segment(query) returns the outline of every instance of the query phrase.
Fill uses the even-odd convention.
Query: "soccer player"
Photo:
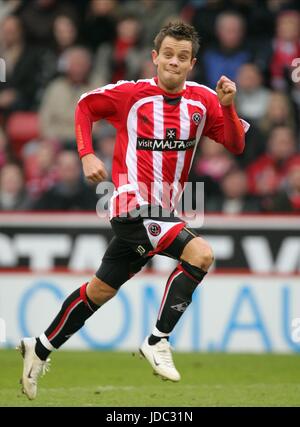
[[[212,250],[207,242],[183,220],[176,216],[174,203],[187,180],[194,154],[202,134],[224,145],[233,154],[243,153],[247,123],[238,118],[233,102],[236,92],[236,85],[225,76],[220,77],[215,92],[208,87],[186,80],[196,61],[195,57],[199,47],[198,34],[192,26],[181,22],[165,25],[156,37],[152,57],[157,69],[157,77],[148,80],[132,81],[120,81],[82,95],[77,107],[75,120],[77,143],[85,177],[95,183],[105,180],[107,174],[103,162],[95,156],[92,144],[91,130],[93,121],[105,119],[118,130],[113,158],[112,179],[116,189],[111,200],[110,221],[115,235],[109,245],[98,270],[92,279],[69,295],[48,329],[37,338],[22,338],[20,347],[24,360],[22,383],[24,393],[31,399],[36,398],[38,377],[47,367],[49,353],[63,345],[102,305],[115,296],[119,288],[135,274],[156,254],[161,254],[178,260],[178,264],[168,279],[155,326],[150,336],[146,337],[140,348],[140,352],[148,361],[157,375],[172,381],[180,381],[180,375],[174,366],[168,337],[191,302],[193,293],[205,276],[213,260]],[[165,183],[173,186],[169,202],[164,193]]]

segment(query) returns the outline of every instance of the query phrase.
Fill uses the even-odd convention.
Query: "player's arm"
[[[108,175],[103,162],[95,155],[92,143],[92,130],[93,122],[103,119],[107,120],[116,127],[120,124],[124,101],[125,98],[124,94],[129,85],[108,85],[85,94],[81,98],[78,103],[75,113],[75,129],[78,152],[82,162],[84,175],[89,180],[95,183],[100,182],[105,179]]]
[[[122,128],[129,94],[131,93],[135,83],[133,82],[121,81],[116,84],[110,84],[85,94],[81,98],[77,105],[75,116],[75,129],[78,152],[82,162],[84,174],[90,181],[95,182],[101,181],[107,177],[107,173],[105,169],[104,164],[101,160],[97,158],[94,152],[92,142],[92,128],[93,122],[104,118],[116,128]]]
[[[103,162],[95,155],[92,143],[92,125],[97,119],[88,106],[88,102],[83,100],[78,103],[75,113],[75,119],[76,139],[78,152],[82,162],[83,170],[85,177],[90,181],[94,183],[100,182],[105,179],[108,175]]]
[[[240,154],[243,152],[245,145],[245,132],[248,128],[248,124],[246,122],[242,123],[236,112],[234,104],[234,100],[236,93],[236,87],[235,83],[223,75],[218,81],[216,89],[217,95],[220,105],[218,109],[214,107],[215,111],[220,110],[215,115],[216,117],[212,119],[214,123],[206,134],[217,142],[222,144],[231,152],[235,154]]]

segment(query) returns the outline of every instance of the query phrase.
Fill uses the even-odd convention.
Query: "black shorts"
[[[140,215],[134,217],[130,216],[124,217],[115,217],[110,221],[115,235],[110,242],[108,247],[103,257],[101,264],[95,276],[112,287],[117,289],[128,280],[132,277],[156,254],[167,256],[179,260],[184,248],[189,241],[198,236],[198,233],[193,230],[182,220],[171,213],[159,207],[159,212],[152,207],[147,206],[140,210]]]

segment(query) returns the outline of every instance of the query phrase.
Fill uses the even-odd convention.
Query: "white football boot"
[[[175,382],[179,381],[181,377],[179,373],[176,369],[173,362],[171,350],[171,346],[166,338],[162,338],[159,342],[153,345],[149,345],[148,340],[148,336],[144,341],[139,350],[142,356],[146,358],[154,369],[154,373],[160,376],[164,379],[167,379]]]
[[[37,392],[37,385],[38,377],[45,374],[49,369],[50,359],[43,361],[36,355],[35,351],[36,339],[33,337],[29,338],[23,338],[20,343],[19,349],[23,358],[23,373],[22,378],[20,382],[22,385],[22,392],[31,400],[35,399]]]

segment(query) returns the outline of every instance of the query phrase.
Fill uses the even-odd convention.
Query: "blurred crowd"
[[[0,211],[31,210],[94,210],[97,200],[95,188],[84,181],[74,139],[74,110],[80,96],[91,89],[120,80],[134,80],[153,77],[156,73],[150,56],[154,37],[164,23],[180,18],[194,25],[202,38],[197,64],[189,78],[214,89],[218,78],[223,74],[236,81],[238,89],[236,104],[239,115],[251,124],[244,153],[234,157],[220,145],[204,137],[199,145],[190,176],[191,181],[205,181],[205,208],[207,212],[241,213],[248,212],[300,212],[300,13],[299,2],[291,0],[30,0],[0,0],[0,58],[5,59],[5,71],[3,61],[0,77]],[[95,150],[110,172],[116,132],[109,124],[102,122],[95,124],[93,134]]]

